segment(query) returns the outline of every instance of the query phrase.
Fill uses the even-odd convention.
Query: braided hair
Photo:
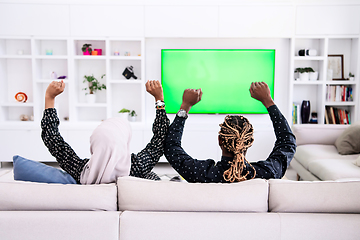
[[[219,135],[221,139],[223,147],[229,152],[234,154],[233,162],[229,162],[231,165],[229,169],[224,172],[223,176],[226,181],[233,182],[237,182],[244,181],[249,173],[248,170],[244,175],[243,173],[245,161],[253,168],[254,172],[254,178],[256,174],[256,171],[252,165],[246,160],[245,155],[247,149],[252,146],[254,141],[253,134],[254,130],[248,119],[242,116],[233,116],[227,115],[225,119],[224,123],[220,124],[221,130],[220,128]]]

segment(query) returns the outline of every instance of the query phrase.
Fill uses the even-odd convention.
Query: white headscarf
[[[117,178],[123,176],[130,176],[131,156],[129,148],[131,137],[131,128],[128,122],[121,118],[110,118],[101,123],[93,132],[90,138],[90,146],[91,158],[85,166],[81,174],[80,179],[80,184],[92,184],[111,183],[116,182]]]

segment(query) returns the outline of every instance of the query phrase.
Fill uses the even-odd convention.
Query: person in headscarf
[[[48,85],[45,95],[45,108],[41,124],[42,131],[41,135],[42,139],[52,156],[54,156],[62,169],[72,176],[78,184],[93,184],[112,183],[116,181],[118,177],[129,176],[155,180],[161,180],[152,170],[164,152],[164,143],[169,125],[169,120],[166,114],[162,87],[160,82],[152,80],[146,82],[146,91],[155,97],[156,117],[153,124],[153,136],[151,140],[143,150],[136,154],[130,152],[129,148],[131,137],[131,127],[127,120],[120,118],[110,118],[102,122],[93,132],[90,138],[90,158],[81,159],[63,138],[58,129],[60,122],[54,107],[55,98],[65,90],[65,83],[62,81],[54,81]]]

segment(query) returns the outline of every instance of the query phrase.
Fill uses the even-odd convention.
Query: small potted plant
[[[306,70],[309,74],[309,79],[310,81],[314,81],[318,80],[318,72],[313,70],[311,67],[308,67],[304,69],[306,69]]]
[[[129,119],[130,121],[135,122],[136,121],[136,117],[137,115],[135,111],[136,110],[132,110],[129,114]]]
[[[307,67],[303,68],[296,68],[295,71],[299,73],[299,77],[300,81],[309,81],[309,79],[312,80],[317,80],[318,74],[318,72],[316,72],[310,67]]]
[[[91,45],[92,46],[91,44],[85,44],[87,43],[83,44],[82,49],[83,55],[91,55],[92,51]]]
[[[354,73],[353,75],[350,71],[349,73],[349,79],[350,81],[354,81],[355,80],[354,76],[355,78]]]
[[[94,75],[89,76],[85,75],[84,78],[83,83],[87,82],[88,83],[88,87],[87,88],[83,88],[83,90],[87,90],[90,92],[85,93],[88,103],[95,103],[96,99],[96,97],[95,92],[99,90],[106,89],[106,85],[105,84],[101,84],[94,76]],[[101,77],[102,80],[105,75],[104,73]]]
[[[118,113],[119,113],[121,118],[128,120],[130,112],[130,110],[125,108],[121,109]]]

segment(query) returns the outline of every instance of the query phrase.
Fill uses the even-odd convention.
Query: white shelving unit
[[[334,37],[330,36],[323,37],[311,36],[297,36],[292,39],[291,45],[290,82],[290,99],[291,103],[296,103],[301,106],[302,100],[310,100],[311,112],[317,112],[318,124],[325,124],[325,109],[327,106],[339,108],[350,112],[351,122],[358,120],[357,118],[359,109],[359,60],[360,53],[359,48],[359,36],[338,36]],[[344,65],[344,80],[327,80],[328,59],[328,55],[343,55]],[[328,86],[350,86],[353,90],[353,101],[327,101],[326,96]],[[317,81],[299,81],[294,70],[300,67],[311,67],[320,74]],[[317,50],[317,56],[298,56],[299,49],[313,49]],[[349,71],[355,75],[355,81],[346,80],[349,75]],[[288,119],[292,119],[292,116],[288,116]]]
[[[143,76],[145,76],[144,57],[144,38],[138,38],[75,38],[5,37],[0,37],[0,82],[2,87],[0,91],[0,125],[13,124],[25,124],[20,119],[20,115],[25,114],[33,117],[33,125],[38,126],[41,119],[44,107],[44,96],[47,86],[52,80],[51,73],[55,72],[58,76],[67,76],[64,80],[66,87],[65,91],[56,100],[56,106],[61,121],[69,125],[73,124],[92,123],[97,124],[101,121],[111,117],[117,116],[117,112],[123,108],[135,110],[137,114],[137,124],[144,123],[144,107],[145,89]],[[94,104],[87,103],[84,89],[87,83],[83,83],[84,75],[93,75],[102,83],[106,85],[107,89],[96,93],[97,99]],[[81,50],[84,43],[92,44],[92,49],[102,49],[102,55],[84,56]],[[127,66],[132,66],[137,79],[127,79],[121,74]],[[27,103],[20,103],[15,100],[16,92],[25,92],[28,97]],[[99,78],[105,73],[104,79]],[[113,54],[119,51],[119,55]],[[32,125],[29,121],[27,125]]]

